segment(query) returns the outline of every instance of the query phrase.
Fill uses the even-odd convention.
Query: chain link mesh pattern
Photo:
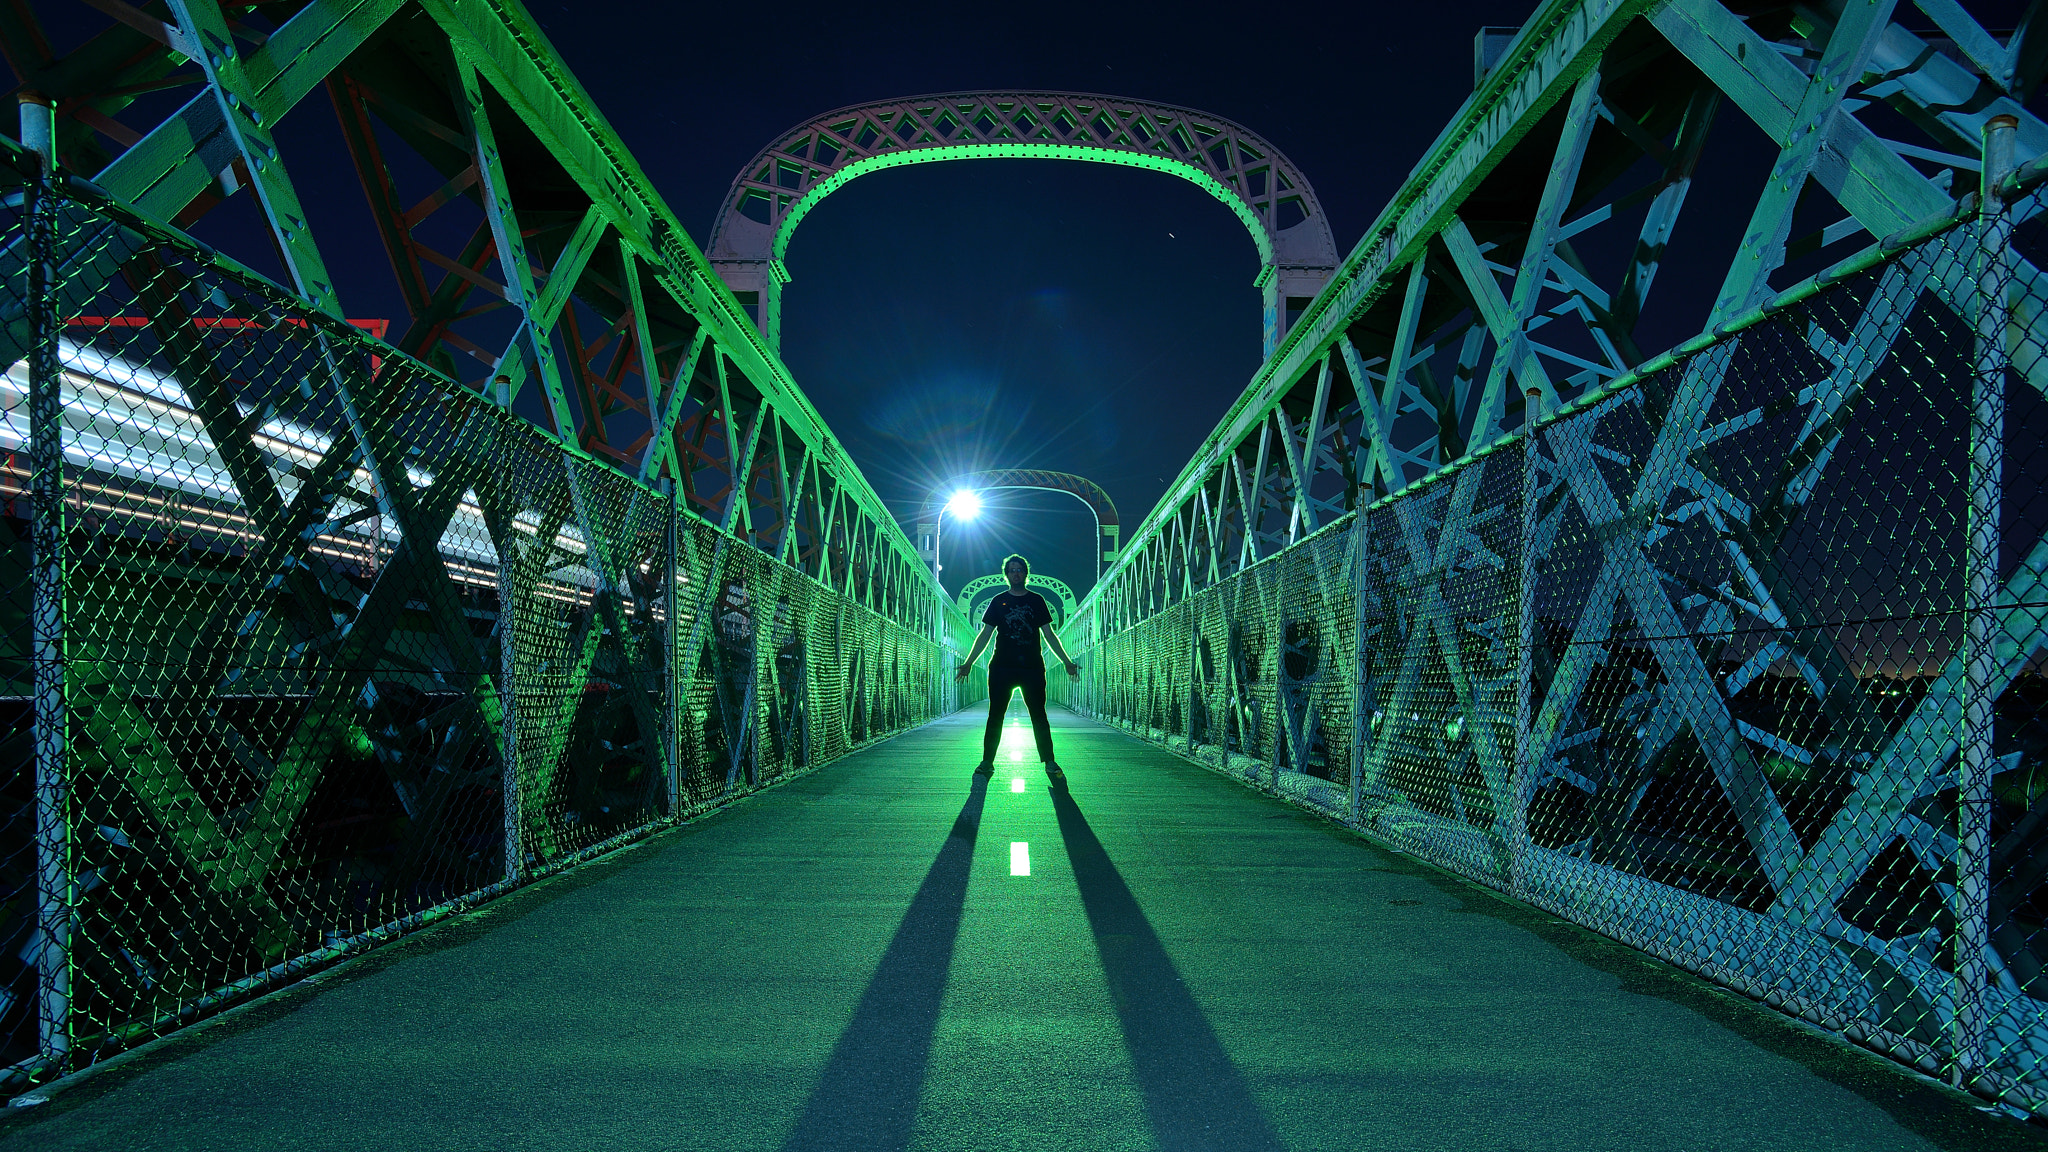
[[[1673,961],[2030,1116],[2048,1113],[2048,685],[2040,654],[2048,633],[2048,288],[2032,270],[2048,257],[2048,217],[2034,194],[2008,209],[2018,233],[1968,222],[1802,297],[1640,379],[1572,406],[1528,436],[1521,434],[1123,627],[1110,627],[1116,587],[1099,588],[1066,640],[1086,671],[1068,700],[1097,716],[1349,822],[1376,838]],[[2000,260],[2018,272],[1999,307]]]
[[[0,383],[0,595],[7,787],[0,795],[0,1059],[13,1086],[59,1074],[269,985],[954,708],[950,645],[775,561],[354,330],[294,308],[286,294],[113,207],[68,200],[51,202],[63,458],[60,585],[63,650],[42,664],[69,716],[64,749],[37,728],[34,613],[54,603],[32,587],[33,530],[58,523],[32,496],[32,313],[19,276],[0,290],[11,369]],[[19,264],[27,214],[7,208],[0,230]],[[38,834],[38,802],[55,815]]]

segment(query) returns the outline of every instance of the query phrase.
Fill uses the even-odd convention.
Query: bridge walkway
[[[160,1045],[0,1124],[0,1149],[100,1149],[1116,1149],[1892,1149],[2037,1147],[2026,1132],[1978,1113],[1970,1103],[1611,942],[1366,843],[1340,828],[1076,715],[1054,714],[1071,793],[1049,791],[1016,728],[991,786],[969,780],[983,714],[978,707],[895,739],[581,870],[556,878]],[[1026,844],[1030,875],[1012,875],[1013,843]]]

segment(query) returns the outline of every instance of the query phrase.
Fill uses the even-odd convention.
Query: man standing
[[[983,626],[966,661],[956,668],[956,679],[964,680],[994,635],[997,644],[989,666],[989,709],[981,762],[974,770],[977,775],[991,775],[1004,715],[1013,690],[1022,688],[1040,758],[1049,779],[1057,786],[1066,783],[1063,771],[1055,761],[1046,706],[1045,668],[1040,646],[1041,635],[1060,658],[1070,678],[1079,679],[1079,666],[1068,656],[1052,626],[1052,616],[1041,595],[1026,588],[1030,565],[1022,556],[1013,554],[1004,561],[1003,573],[1010,589],[992,598],[982,618]]]

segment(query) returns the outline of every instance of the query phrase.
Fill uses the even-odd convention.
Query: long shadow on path
[[[1267,1123],[1244,1078],[1223,1049],[1208,1020],[1193,999],[1143,911],[1071,796],[1062,788],[1053,789],[1053,798],[1058,825],[1086,912],[1159,1148],[1177,1150],[1227,1149],[1233,1152],[1281,1152],[1284,1146]]]
[[[968,799],[910,905],[792,1133],[782,1146],[785,1152],[816,1152],[904,1148],[909,1144],[963,909],[978,828],[986,797],[987,777],[976,776]]]

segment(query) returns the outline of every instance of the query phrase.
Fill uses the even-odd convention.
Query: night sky
[[[1105,486],[1129,528],[1142,519],[1260,365],[1258,261],[1250,235],[1226,208],[1193,185],[1163,174],[1076,162],[993,160],[920,165],[862,177],[826,199],[796,230],[787,257],[783,354],[793,374],[906,527],[932,485],[964,470],[1029,466],[1080,473]],[[1349,251],[1472,87],[1472,36],[1481,25],[1519,25],[1533,0],[1469,0],[1456,4],[1251,7],[1222,22],[1171,16],[1157,5],[1051,11],[963,6],[859,7],[653,6],[630,28],[581,4],[534,0],[530,9],[700,245],[745,161],[788,129],[833,107],[928,93],[1009,88],[1090,91],[1189,106],[1237,121],[1276,144],[1310,177],[1342,251]],[[1088,512],[1069,496],[1014,494],[969,527],[947,522],[942,546],[949,588],[996,569],[1004,552],[1019,550],[1082,594],[1093,580]]]

